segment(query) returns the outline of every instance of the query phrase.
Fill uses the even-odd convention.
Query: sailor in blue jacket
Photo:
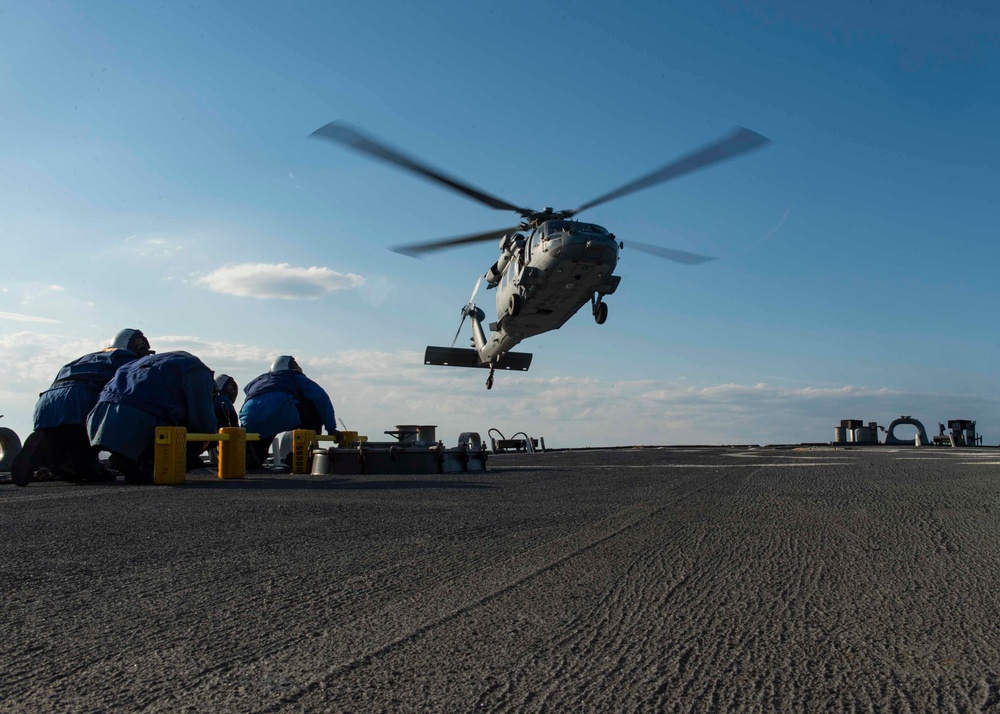
[[[155,426],[185,426],[189,432],[213,433],[217,431],[213,403],[214,381],[212,371],[199,359],[183,350],[150,355],[121,367],[102,391],[97,404],[88,416],[87,424],[91,445],[112,453],[111,465],[124,474],[127,483],[152,483],[153,473]],[[208,444],[192,441],[188,446],[188,466],[193,469],[202,465],[199,455]]]
[[[219,374],[215,379],[217,394],[214,401],[214,408],[218,428],[229,427],[239,427],[240,423],[234,404],[238,396],[238,386],[234,378],[226,374]]]
[[[268,372],[253,379],[244,387],[245,399],[239,414],[241,425],[249,433],[260,433],[260,441],[247,443],[251,466],[256,466],[263,462],[274,438],[279,433],[297,428],[310,429],[320,433],[325,425],[328,434],[337,434],[334,408],[325,390],[305,375],[293,356],[283,355],[273,361]]]
[[[152,352],[148,341],[140,330],[130,328],[119,331],[109,347],[101,351],[85,355],[62,367],[50,388],[41,394],[34,411],[34,431],[29,435],[21,452],[12,464],[12,479],[18,486],[25,486],[39,468],[46,468],[57,478],[74,482],[112,480],[114,475],[101,467],[97,458],[97,451],[92,448],[86,430],[87,415],[97,402],[100,392],[120,367]]]

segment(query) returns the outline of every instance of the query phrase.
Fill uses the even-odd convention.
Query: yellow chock
[[[154,454],[154,483],[171,485],[184,483],[186,479],[186,458],[187,432],[185,427],[156,427],[155,431]]]
[[[305,429],[297,429],[293,431],[292,452],[292,474],[306,474],[310,473],[311,449],[312,445],[316,438],[316,431]]]
[[[219,429],[218,478],[223,479],[233,479],[244,478],[246,474],[246,433],[244,429],[237,427],[224,427]]]

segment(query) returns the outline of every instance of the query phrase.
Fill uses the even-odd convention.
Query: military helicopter
[[[496,369],[527,371],[533,355],[511,351],[520,341],[561,327],[588,302],[597,325],[605,323],[609,314],[605,297],[614,293],[622,278],[613,273],[625,244],[603,226],[572,220],[583,211],[769,144],[768,139],[746,128],[738,128],[726,136],[614,190],[569,210],[533,209],[516,206],[446,174],[337,120],[314,131],[312,137],[327,139],[440,184],[495,209],[517,212],[522,220],[516,226],[450,238],[394,247],[395,252],[413,256],[472,243],[499,240],[500,257],[476,282],[471,298],[461,310],[462,318],[451,347],[426,347],[425,364],[489,369],[486,387],[492,389]],[[711,261],[711,257],[629,240],[628,247],[683,264],[695,265]],[[488,288],[496,290],[497,321],[489,323],[489,337],[482,327],[487,315],[474,303],[484,277]],[[466,318],[470,319],[474,349],[454,348]]]

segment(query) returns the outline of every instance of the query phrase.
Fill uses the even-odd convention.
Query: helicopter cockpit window
[[[566,221],[556,220],[551,220],[542,225],[541,231],[545,237],[568,230],[568,224]]]
[[[544,233],[543,238],[547,238],[554,234],[563,232],[582,233],[587,233],[599,235],[608,235],[608,231],[600,225],[572,221],[552,220],[545,223],[540,229]]]

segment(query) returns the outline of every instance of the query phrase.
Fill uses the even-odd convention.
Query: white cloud
[[[374,306],[383,306],[397,294],[391,282],[386,277],[379,277],[375,279],[366,279],[361,291],[361,298],[368,304]]]
[[[141,258],[166,259],[178,254],[187,248],[191,242],[183,239],[169,238],[160,236],[142,237],[133,234],[124,240],[125,247]]]
[[[229,343],[213,342],[192,336],[167,335],[169,336],[149,336],[151,347],[158,352],[183,350],[198,356],[211,368],[220,363],[231,364],[249,363],[255,366],[263,365],[268,366],[273,358],[279,354],[275,349],[238,343]]]
[[[306,374],[329,391],[338,415],[349,426],[377,441],[390,440],[383,432],[399,424],[437,424],[439,439],[452,446],[462,431],[477,431],[485,438],[492,427],[509,436],[521,431],[545,439],[549,447],[675,444],[717,444],[829,442],[840,419],[853,418],[885,424],[902,414],[913,414],[932,433],[938,421],[957,418],[977,419],[988,445],[1000,439],[995,425],[1000,424],[1000,402],[993,397],[890,389],[853,385],[834,387],[783,387],[764,383],[699,385],[653,379],[612,380],[565,376],[540,377],[518,372],[498,372],[493,391],[485,390],[486,370],[424,366],[417,352],[348,351],[322,354],[295,353]],[[83,354],[105,347],[108,342],[23,331],[0,335],[0,413],[6,414],[3,424],[20,432],[30,427],[33,404],[62,365]],[[159,352],[184,349],[201,358],[211,369],[232,375],[241,387],[265,370],[281,350],[266,346],[219,342],[195,336],[150,334],[151,345]]]
[[[364,284],[364,278],[360,275],[339,273],[328,268],[315,266],[306,268],[294,267],[288,264],[244,263],[219,269],[197,280],[215,292],[243,297],[290,299],[316,299],[337,290],[358,288]]]
[[[3,319],[16,321],[38,323],[46,323],[57,324],[61,321],[55,319],[7,312],[0,312],[0,319]]]
[[[34,405],[39,393],[47,388],[62,365],[82,355],[103,348],[107,343],[52,334],[22,331],[11,333],[0,333],[0,413],[4,414],[3,426],[14,429],[24,441],[31,427]]]
[[[54,296],[61,298],[68,298],[68,295],[64,296],[66,289],[59,285],[41,285],[30,284],[25,287],[23,296],[21,300],[21,304],[27,306],[52,298]]]
[[[46,387],[62,365],[84,354],[106,347],[109,341],[83,339],[55,334],[25,331],[9,333],[0,333],[0,383],[12,390],[15,386]]]
[[[833,440],[833,427],[847,417],[886,424],[904,412],[922,418],[928,430],[948,418],[976,418],[981,426],[1000,423],[1000,404],[996,399],[971,395],[895,390],[857,386],[787,388],[760,383],[693,386],[646,379],[612,381],[564,376],[541,378],[517,372],[498,373],[493,391],[485,390],[486,371],[424,366],[420,354],[352,352],[314,361],[299,359],[310,376],[329,387],[339,413],[351,427],[376,424],[376,437],[396,423],[438,424],[440,437],[448,443],[463,431],[479,431],[484,437],[492,426],[509,435],[517,430],[544,437],[550,446],[678,444],[792,443]],[[998,435],[987,433],[985,443],[993,443]]]

